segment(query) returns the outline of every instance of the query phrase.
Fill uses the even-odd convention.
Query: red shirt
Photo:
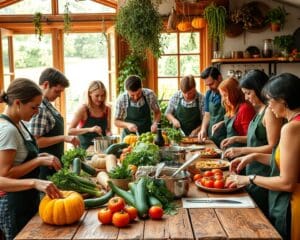
[[[255,110],[254,110],[253,106],[246,102],[241,104],[236,115],[235,122],[234,120],[233,127],[239,136],[246,136],[247,134],[248,127],[250,122],[256,114]]]

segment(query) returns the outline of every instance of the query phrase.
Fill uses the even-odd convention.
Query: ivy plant
[[[34,15],[33,19],[33,23],[35,28],[35,33],[38,37],[38,38],[40,42],[43,34],[41,21],[42,19],[42,13],[40,12],[36,12]]]

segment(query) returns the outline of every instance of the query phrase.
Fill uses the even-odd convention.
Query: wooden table
[[[148,239],[147,240],[163,239],[167,240],[174,239],[178,240],[223,239],[269,239],[282,239],[281,237],[259,209],[255,208],[249,209],[245,208],[203,209],[187,209],[179,208],[178,214],[173,216],[164,215],[163,220],[155,221],[150,219],[144,220],[138,220],[127,227],[121,229],[108,225],[102,225],[98,222],[97,215],[98,209],[87,210],[79,222],[69,226],[52,226],[43,223],[38,215],[34,216],[21,232],[17,235],[16,240],[50,239],[57,240],[88,240],[92,239],[103,240],[112,240],[116,239],[121,240]],[[221,195],[208,193],[198,190],[196,186],[192,183],[188,193],[188,197],[217,197]],[[245,192],[234,193],[226,194],[226,196],[242,196],[248,194]],[[206,147],[214,147],[213,142],[206,142]],[[181,200],[177,202],[181,205]]]

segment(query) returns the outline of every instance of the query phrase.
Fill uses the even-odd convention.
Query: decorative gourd
[[[177,25],[177,29],[182,32],[190,31],[192,27],[191,28],[191,23],[188,21],[182,21]]]
[[[205,27],[206,25],[206,20],[204,18],[200,17],[194,17],[191,24],[193,28],[197,29],[201,29]]]
[[[72,191],[61,191],[63,198],[56,199],[52,199],[46,194],[41,201],[39,207],[39,214],[41,218],[45,223],[53,225],[62,225],[71,224],[79,220],[85,211],[83,198],[79,193]]]
[[[134,145],[138,140],[138,136],[137,136],[133,134],[130,134],[124,137],[126,138],[123,139],[123,143],[124,142],[130,145]]]

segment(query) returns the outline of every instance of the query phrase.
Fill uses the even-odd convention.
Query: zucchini
[[[151,195],[149,195],[148,198],[148,202],[150,206],[158,206],[162,208],[163,206],[161,202],[155,197]]]
[[[91,175],[91,176],[95,176],[97,172],[98,171],[94,170],[96,169],[82,161],[81,162],[81,167],[83,171]]]
[[[86,199],[84,201],[85,208],[96,208],[101,206],[107,203],[111,197],[112,198],[114,195],[114,194],[112,190],[109,191],[104,195],[100,197],[96,198]]]
[[[128,144],[126,143],[116,143],[111,145],[103,152],[106,154],[114,154],[116,157],[118,154],[118,150],[128,147]]]
[[[134,198],[135,198],[137,187],[137,183],[135,182],[130,182],[128,185],[131,192]]]
[[[74,158],[72,163],[72,167],[73,173],[77,174],[75,175],[80,175],[81,167],[81,159],[79,158]]]
[[[125,201],[128,204],[135,207],[136,206],[133,195],[131,193],[124,190],[120,188],[115,185],[110,181],[108,181],[108,183],[113,192],[120,197],[122,197]]]
[[[148,215],[148,210],[149,208],[147,199],[146,180],[145,178],[142,178],[138,181],[134,198],[135,199],[136,207],[138,211],[138,214],[140,218],[146,218]]]

